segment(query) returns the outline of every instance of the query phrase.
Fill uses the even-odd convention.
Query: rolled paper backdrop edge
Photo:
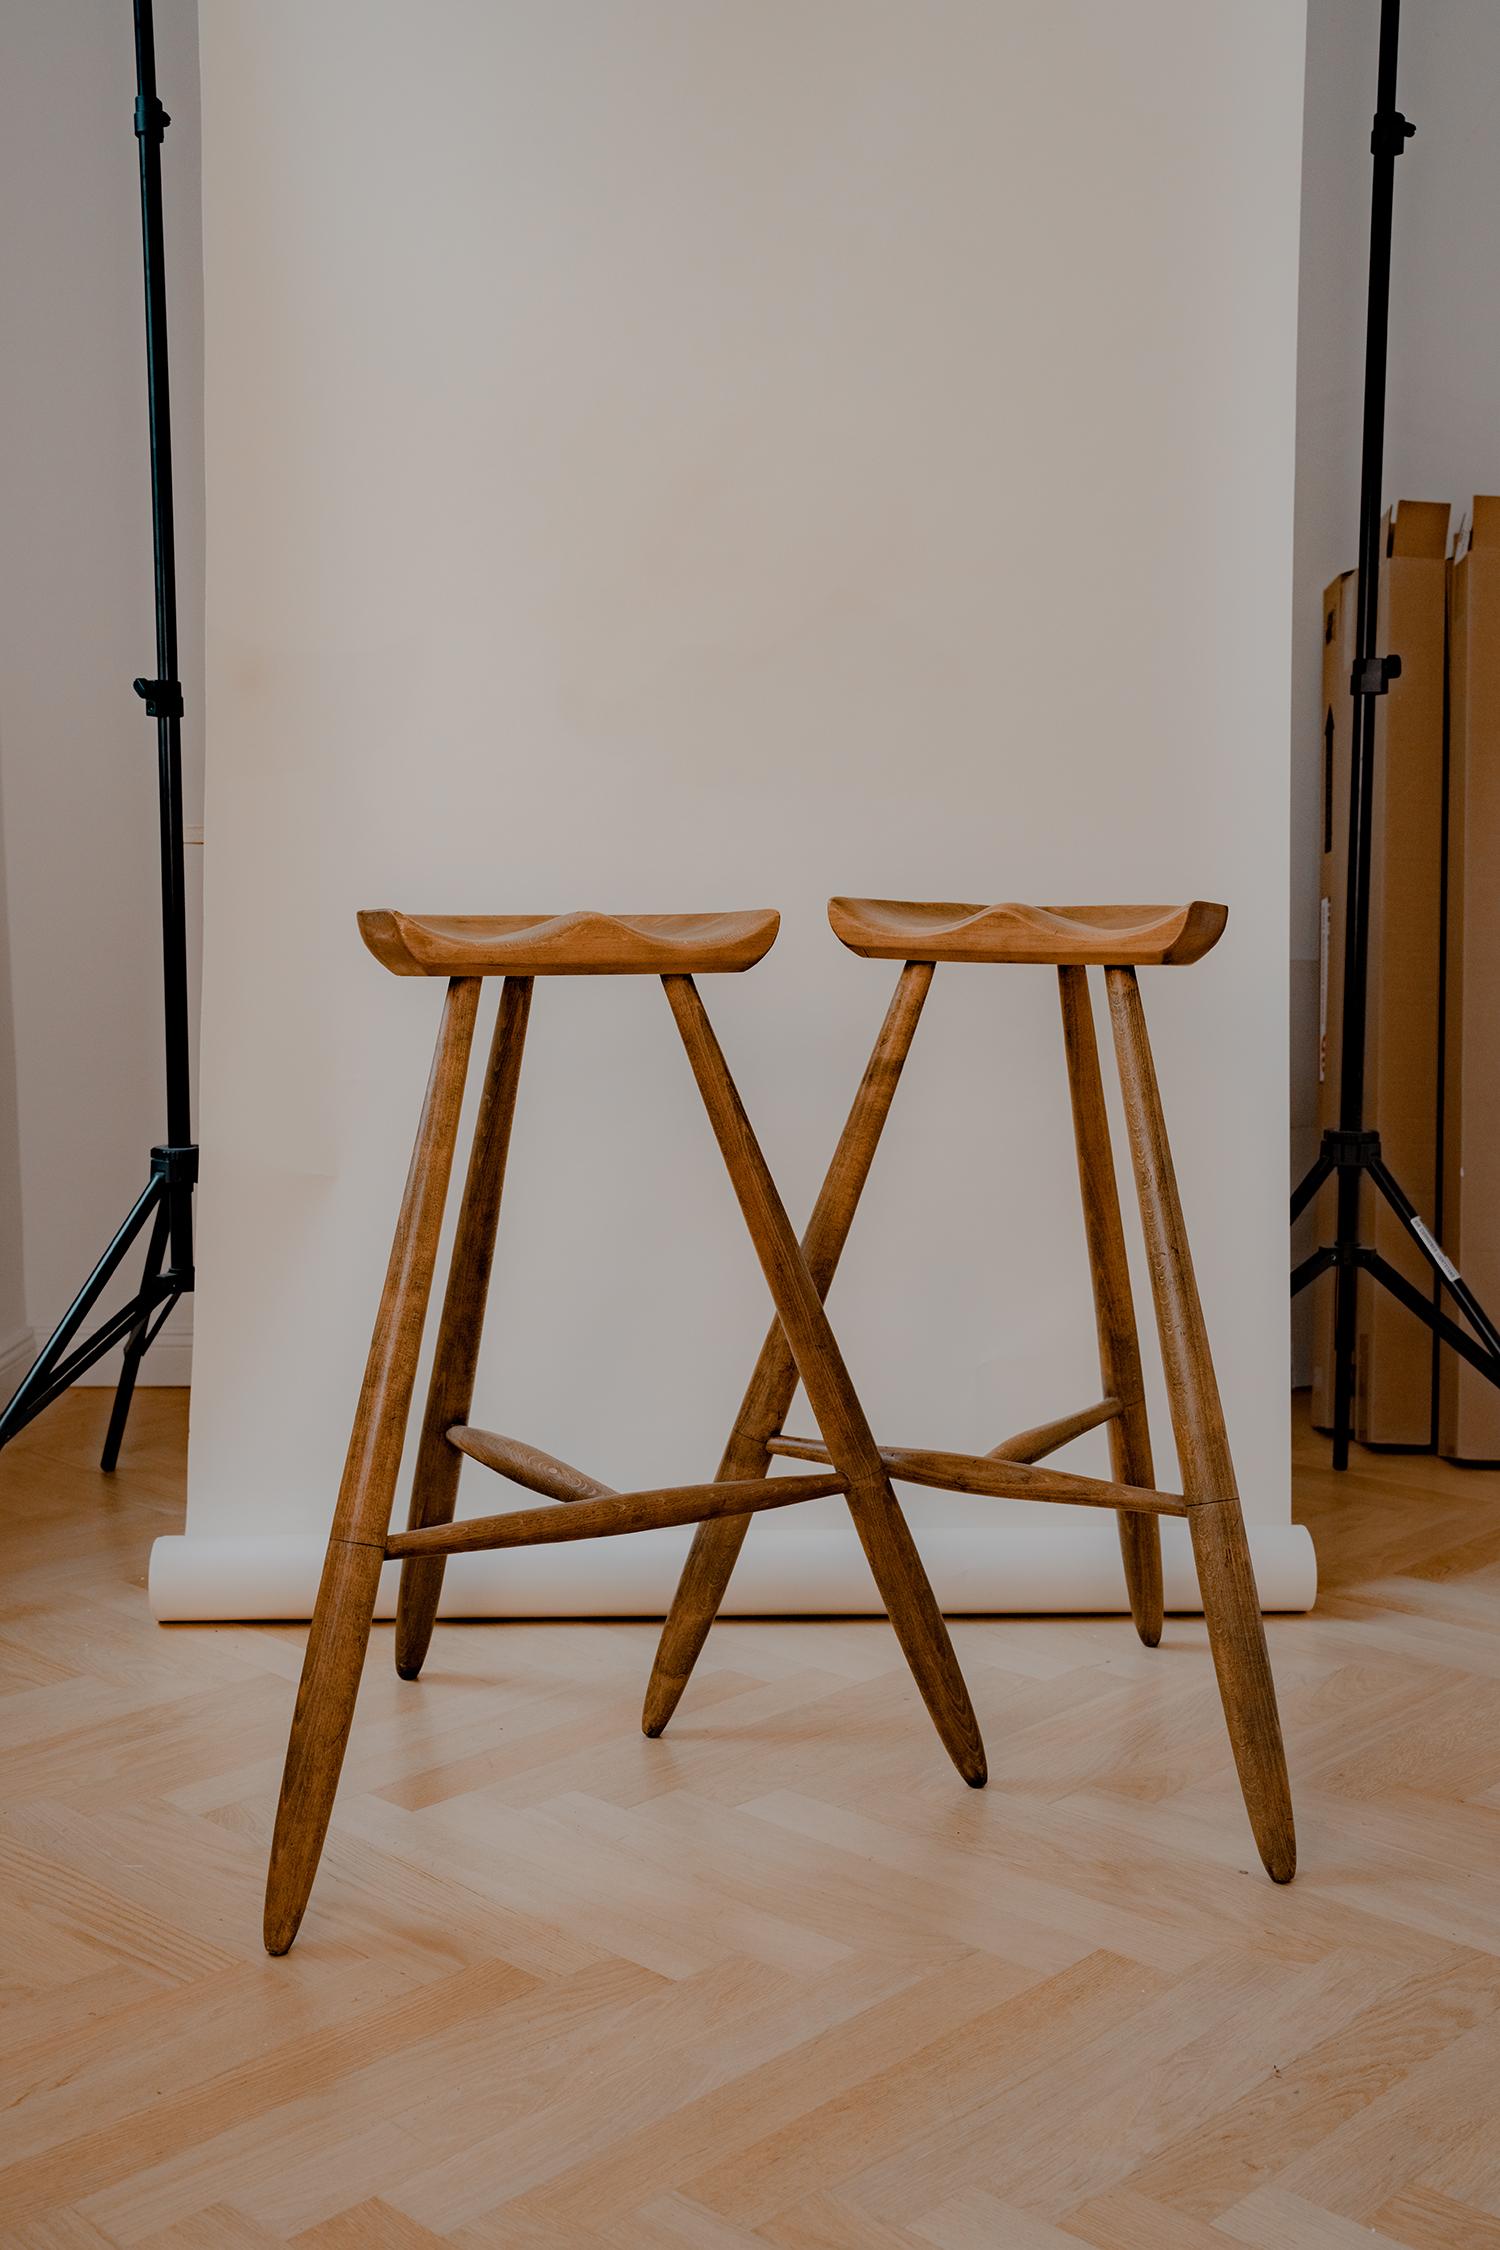
[[[1036,1527],[919,1527],[917,1540],[940,1603],[950,1615],[1124,1614],[1128,1608],[1114,1522],[1107,1512],[1058,1510]],[[457,1556],[448,1560],[440,1616],[450,1619],[661,1618],[670,1599],[689,1540],[684,1529],[607,1540]],[[324,1554],[324,1539],[307,1535],[213,1537],[188,1534],[158,1537],[150,1557],[149,1602],[159,1624],[309,1619]],[[724,1616],[877,1616],[883,1613],[853,1530],[817,1528],[759,1541],[752,1527],[724,1604]],[[1306,1612],[1317,1597],[1317,1564],[1310,1533],[1303,1526],[1252,1522],[1246,1528],[1263,1611]],[[1170,1519],[1162,1523],[1167,1609],[1179,1614],[1202,1610],[1185,1523]],[[376,1618],[393,1617],[399,1565],[391,1561],[382,1574]]]

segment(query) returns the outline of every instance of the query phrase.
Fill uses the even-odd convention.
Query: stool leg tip
[[[397,1662],[396,1669],[398,1677],[403,1680],[413,1682],[419,1680],[421,1673],[421,1661],[409,1663]]]
[[[275,1914],[268,1908],[263,1922],[263,1941],[266,1952],[273,1957],[281,1957],[288,1953],[296,1937],[301,1919],[300,1913],[294,1916]]]
[[[686,1678],[676,1678],[663,1674],[654,1674],[649,1685],[643,1707],[641,1722],[643,1735],[652,1739],[659,1738],[664,1732],[676,1708],[686,1684]]]

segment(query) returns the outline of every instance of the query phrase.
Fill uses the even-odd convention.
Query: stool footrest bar
[[[387,1557],[447,1554],[612,1536],[751,1513],[845,1493],[847,1486],[843,1475],[830,1474],[739,1480],[619,1494],[393,1533],[384,1544]]]
[[[615,1488],[525,1442],[473,1426],[458,1424],[447,1430],[448,1442],[467,1457],[525,1487],[558,1501],[568,1503],[617,1497]]]
[[[890,1477],[901,1481],[985,1497],[1057,1502],[1175,1516],[1187,1515],[1196,1504],[1178,1495],[1035,1467],[1022,1462],[988,1456],[882,1446],[877,1449]],[[818,1441],[778,1435],[767,1442],[771,1454],[816,1462],[827,1458],[827,1450]]]
[[[1095,1405],[1011,1436],[989,1450],[987,1458],[1025,1464],[1035,1463],[1091,1430],[1120,1418],[1124,1411],[1122,1401],[1110,1396]]]

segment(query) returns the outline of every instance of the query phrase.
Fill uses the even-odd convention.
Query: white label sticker
[[[1446,1255],[1430,1231],[1419,1217],[1413,1216],[1410,1223],[1412,1232],[1424,1247],[1435,1265],[1448,1281],[1457,1282],[1461,1278],[1456,1267]]]

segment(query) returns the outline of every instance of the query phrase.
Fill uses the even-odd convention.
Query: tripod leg
[[[1386,1290],[1438,1340],[1495,1386],[1500,1387],[1500,1356],[1475,1340],[1464,1327],[1444,1313],[1430,1295],[1425,1295],[1376,1251],[1365,1247],[1360,1254],[1361,1269],[1377,1284]]]
[[[1261,1857],[1273,1881],[1289,1881],[1295,1869],[1294,1825],[1275,1692],[1220,1402],[1134,969],[1112,968],[1106,972],[1121,1081],[1184,1497],[1195,1503],[1188,1517],[1210,1644],[1241,1790]]]
[[[1140,1354],[1112,1149],[1086,968],[1061,965],[1058,976],[1082,1205],[1095,1303],[1101,1378],[1106,1395],[1120,1400],[1121,1415],[1108,1426],[1112,1472],[1115,1481],[1149,1490],[1155,1483]],[[1163,1585],[1160,1528],[1155,1517],[1134,1510],[1118,1510],[1117,1523],[1132,1618],[1141,1641],[1150,1648],[1159,1643],[1163,1622]]]
[[[824,1312],[820,1295],[791,1227],[691,977],[668,975],[662,980],[747,1226],[832,1462],[847,1480],[846,1503],[897,1638],[940,1738],[962,1777],[975,1788],[986,1781],[985,1756],[977,1720],[942,1616]]]
[[[1321,1151],[1291,1196],[1290,1219],[1293,1225],[1329,1176],[1333,1168],[1333,1162],[1325,1149]]]
[[[411,1530],[453,1521],[463,1459],[446,1437],[450,1427],[468,1421],[496,1242],[504,1176],[532,990],[531,978],[506,978],[502,988],[451,1259],[413,1483],[408,1523]],[[443,1555],[403,1559],[395,1634],[395,1661],[400,1677],[417,1679],[431,1640],[443,1582]]]
[[[480,986],[478,978],[451,981],[369,1352],[298,1690],[276,1818],[266,1890],[263,1941],[271,1954],[284,1954],[294,1941],[317,1870],[352,1718],[379,1581],[445,1203]]]
[[[162,1193],[162,1180],[152,1176],[81,1289],[0,1415],[0,1447],[17,1434],[40,1408],[39,1400],[44,1403],[49,1381],[64,1352],[159,1201]]]
[[[1291,1276],[1290,1295],[1294,1298],[1335,1263],[1335,1255],[1331,1248],[1324,1246],[1313,1252],[1294,1269]]]
[[[1500,1330],[1422,1221],[1416,1209],[1384,1162],[1378,1159],[1367,1166],[1373,1182],[1452,1297],[1489,1352],[1500,1359]]]
[[[150,1286],[160,1273],[170,1234],[171,1218],[168,1203],[164,1200],[158,1207],[142,1275],[141,1289],[144,1302],[141,1314],[127,1341],[100,1462],[101,1470],[113,1473],[117,1462],[153,1310],[149,1297]]]
[[[905,964],[801,1245],[818,1297],[828,1294],[935,971],[931,962]],[[645,1700],[642,1729],[653,1738],[665,1729],[687,1683],[721,1603],[751,1520],[743,1515],[700,1524],[665,1621]],[[717,1472],[721,1481],[765,1476],[771,1462],[765,1441],[780,1430],[797,1388],[797,1364],[779,1319],[771,1325]]]
[[[1335,1257],[1334,1359],[1332,1465],[1335,1472],[1347,1470],[1352,1431],[1358,1312],[1358,1267],[1349,1255]],[[1360,1173],[1351,1166],[1340,1171],[1337,1194],[1336,1251],[1343,1252],[1359,1241]]]

